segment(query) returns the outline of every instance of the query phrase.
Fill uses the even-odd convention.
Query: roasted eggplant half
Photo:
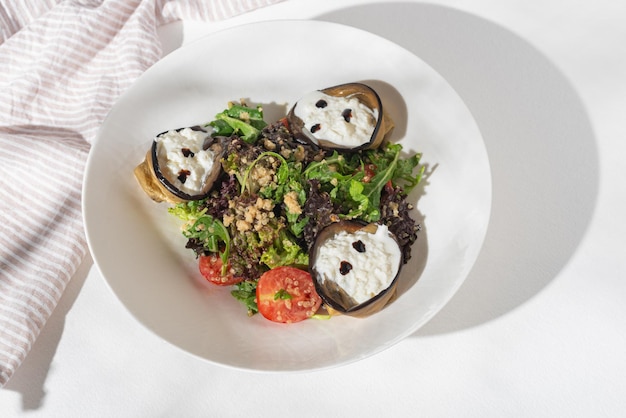
[[[362,149],[377,148],[394,126],[390,117],[385,113],[380,97],[374,89],[362,83],[348,83],[311,92],[305,95],[296,102],[288,113],[287,118],[291,130],[297,138],[325,149],[357,150]]]
[[[329,225],[319,233],[311,249],[309,266],[316,289],[329,312],[344,314],[356,317],[366,317],[379,311],[387,305],[395,295],[399,275],[402,263],[401,250],[395,237],[386,226],[374,223],[366,224],[355,221],[341,221]]]
[[[151,199],[157,202],[168,202],[173,204],[205,198],[209,193],[214,182],[222,172],[221,159],[224,153],[225,147],[218,138],[212,138],[209,132],[201,127],[195,126],[166,131],[156,136],[142,163],[135,168],[134,172],[138,182]]]

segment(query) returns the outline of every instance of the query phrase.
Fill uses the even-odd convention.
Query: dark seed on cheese
[[[354,242],[353,241],[352,245],[355,250],[360,253],[364,253],[366,250],[365,244],[360,240],[358,240]]]
[[[321,99],[316,102],[316,107],[319,108],[325,108],[327,106],[327,102],[325,100]]]
[[[182,148],[181,151],[184,157],[194,157],[195,153],[188,148]]]
[[[311,133],[314,133],[318,131],[321,127],[321,126],[319,123],[314,125],[310,128]]]
[[[352,266],[349,262],[345,261],[342,261],[340,265],[340,272],[342,275],[346,275],[347,274],[351,271],[353,267]]]
[[[189,170],[182,170],[178,172],[178,177],[177,177],[180,182],[184,184],[187,178],[191,173]]]
[[[345,109],[342,113],[342,117],[343,117],[345,121],[349,123],[352,117],[352,110],[350,109]]]

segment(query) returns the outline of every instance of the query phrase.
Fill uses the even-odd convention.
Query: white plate
[[[149,69],[114,106],[102,127],[89,157],[83,192],[84,219],[89,246],[97,267],[115,294],[137,320],[160,337],[187,352],[214,363],[241,369],[281,372],[322,369],[353,362],[388,348],[417,330],[444,306],[465,279],[481,248],[490,215],[491,183],[489,165],[482,137],[467,107],[449,84],[428,65],[404,49],[376,35],[342,25],[313,21],[278,21],[251,24],[220,32],[177,50]],[[185,248],[178,221],[166,212],[166,205],[153,203],[141,190],[133,175],[133,168],[142,161],[154,135],[167,129],[189,126],[210,121],[229,101],[246,98],[249,104],[263,104],[268,121],[283,116],[287,107],[308,91],[351,81],[367,82],[379,92],[384,106],[396,123],[391,140],[401,142],[407,151],[422,152],[429,176],[410,197],[417,205],[415,215],[423,228],[409,263],[403,269],[398,299],[379,313],[366,319],[335,317],[330,320],[310,320],[291,325],[275,324],[259,316],[247,317],[243,306],[229,295],[229,290],[205,283],[199,275],[194,254]]]

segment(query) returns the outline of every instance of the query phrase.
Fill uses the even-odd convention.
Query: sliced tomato
[[[201,256],[199,258],[199,270],[203,277],[213,284],[224,286],[233,285],[243,281],[243,278],[235,277],[232,272],[229,265],[225,275],[222,275],[222,269],[223,263],[221,259],[218,255],[212,254],[211,255]]]
[[[322,301],[315,289],[311,275],[306,271],[297,268],[286,266],[280,266],[265,272],[259,279],[256,291],[257,303],[259,311],[264,317],[274,322],[287,323],[299,322],[310,317],[315,314],[321,305]]]

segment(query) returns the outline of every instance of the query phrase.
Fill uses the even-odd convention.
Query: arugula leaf
[[[368,199],[371,209],[365,213],[365,220],[370,221],[375,221],[379,219],[380,215],[378,209],[380,205],[380,199],[383,187],[393,178],[399,156],[400,146],[396,146],[389,155],[386,151],[383,156],[387,158],[371,159],[376,166],[376,172],[369,182],[363,184],[363,188],[362,195]]]
[[[241,105],[236,105],[231,103],[228,108],[216,115],[214,120],[208,124],[215,130],[212,135],[227,136],[235,134],[239,136],[244,141],[250,143],[254,143],[260,135],[261,131],[267,124],[263,119],[263,112],[260,105],[256,109]]]
[[[224,253],[228,254],[230,239],[228,231],[221,221],[218,220],[209,215],[203,215],[189,228],[182,233],[188,238],[195,238],[204,243],[204,247],[210,252],[220,252],[220,243],[224,243],[226,246]]]
[[[237,134],[244,142],[253,143],[257,139],[260,134],[260,130],[248,123],[228,115],[224,113],[216,114],[216,120],[211,122],[210,125],[215,129],[216,127],[220,128],[225,132],[224,123],[231,127],[232,129],[231,134]],[[223,122],[223,123],[217,122],[219,121]]]
[[[350,189],[353,181],[358,183],[364,178],[364,171],[357,169],[363,165],[359,158],[355,161],[346,159],[344,156],[334,151],[331,157],[310,164],[303,173],[304,180],[318,180],[322,189],[329,194],[335,203],[340,203],[349,210],[352,207],[359,205],[360,199],[351,199]]]
[[[292,296],[284,289],[280,289],[280,290],[276,292],[274,296],[274,300],[288,300],[292,299]]]
[[[422,154],[418,153],[406,159],[399,159],[397,162],[397,166],[392,179],[393,183],[396,184],[401,180],[403,181],[402,188],[408,194],[413,188],[419,184],[423,175],[426,166],[421,166],[416,176],[412,173],[419,164]]]
[[[223,265],[222,270],[222,274],[226,274],[228,265],[228,260],[230,253],[230,236],[228,231],[221,221],[206,214],[207,208],[201,208],[201,201],[189,201],[177,205],[168,209],[169,212],[185,222],[182,228],[183,235],[188,239],[192,238],[200,242],[207,251],[215,253],[219,253]]]
[[[256,301],[256,293],[257,281],[247,280],[239,283],[235,285],[235,289],[231,290],[231,295],[236,299],[243,303],[246,307],[248,312],[248,317],[258,313],[258,307]]]
[[[424,167],[420,168],[416,175],[412,173],[419,164],[422,154],[417,153],[407,158],[400,158],[400,153],[403,147],[399,144],[388,144],[378,152],[374,153],[370,153],[369,157],[376,166],[382,165],[384,166],[389,165],[393,170],[389,179],[395,185],[402,187],[405,193],[409,193],[421,180],[422,175],[424,171]]]
[[[321,161],[312,163],[304,170],[303,175],[307,180],[314,179],[319,180],[324,190],[328,192],[334,203],[344,208],[343,218],[359,218],[369,222],[380,220],[380,201],[382,190],[390,181],[395,185],[400,185],[406,194],[420,181],[423,171],[423,167],[417,175],[413,175],[414,168],[418,166],[421,154],[405,159],[400,158],[401,144],[388,144],[378,149],[370,150],[348,156],[340,155],[335,151],[331,156]],[[372,164],[375,168],[374,174],[368,181],[364,182],[365,172],[365,164]]]
[[[235,132],[234,128],[226,121],[221,119],[217,119],[209,123],[213,130],[212,136],[230,136]]]
[[[257,106],[256,108],[252,108],[242,105],[238,105],[230,103],[228,107],[225,112],[230,116],[241,120],[246,122],[255,124],[260,121],[263,127],[267,125],[263,119],[263,111],[261,106]]]
[[[300,237],[303,233],[306,226],[309,222],[310,218],[306,216],[299,219],[300,215],[295,215],[287,212],[287,217],[290,230],[296,237]]]
[[[368,221],[373,221],[378,220],[380,214],[379,210],[380,194],[371,196],[364,194],[366,184],[354,180],[350,181],[349,194],[353,202],[357,203],[357,207],[348,213],[347,217],[351,218],[360,217]]]
[[[352,177],[359,167],[361,163],[360,158],[358,158],[358,154],[356,154],[350,159],[334,150],[332,155],[318,162],[313,162],[309,164],[302,174],[307,180],[312,179],[317,179],[321,182],[330,182],[333,178],[339,180],[337,181],[346,180]]]

